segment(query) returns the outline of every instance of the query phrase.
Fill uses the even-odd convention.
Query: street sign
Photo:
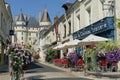
[[[14,35],[14,30],[9,30],[9,35],[12,35],[10,36]]]

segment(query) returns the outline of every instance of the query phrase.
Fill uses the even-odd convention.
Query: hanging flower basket
[[[28,64],[26,64],[22,66],[22,70],[27,70],[28,68]]]
[[[101,61],[106,59],[106,52],[104,50],[100,50],[97,55],[97,61]]]
[[[118,62],[120,59],[120,49],[116,48],[112,51],[108,51],[106,57],[107,61],[110,62]]]
[[[40,58],[39,54],[36,54],[34,57],[34,59],[39,59]]]

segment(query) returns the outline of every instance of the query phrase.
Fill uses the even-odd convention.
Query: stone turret
[[[16,16],[16,25],[26,25],[26,20],[24,14],[22,12],[22,8],[19,15],[20,16]]]
[[[25,21],[24,16],[22,12],[22,11],[21,9],[20,14],[18,20],[19,21]]]
[[[51,25],[51,21],[48,13],[46,8],[45,8],[40,22],[40,26],[46,26],[50,27]]]

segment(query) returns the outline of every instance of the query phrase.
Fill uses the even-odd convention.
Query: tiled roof
[[[27,27],[39,27],[39,23],[37,21],[35,17],[30,17],[28,22]]]

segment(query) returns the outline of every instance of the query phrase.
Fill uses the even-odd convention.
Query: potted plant
[[[23,71],[26,70],[27,70],[28,66],[28,65],[30,62],[30,57],[31,53],[30,50],[29,50],[26,48],[21,47],[17,45],[11,45],[13,46],[9,46],[8,50],[10,63],[10,68],[12,68],[11,71],[12,69],[11,74],[14,78],[14,80],[19,80],[22,75],[23,75]]]

